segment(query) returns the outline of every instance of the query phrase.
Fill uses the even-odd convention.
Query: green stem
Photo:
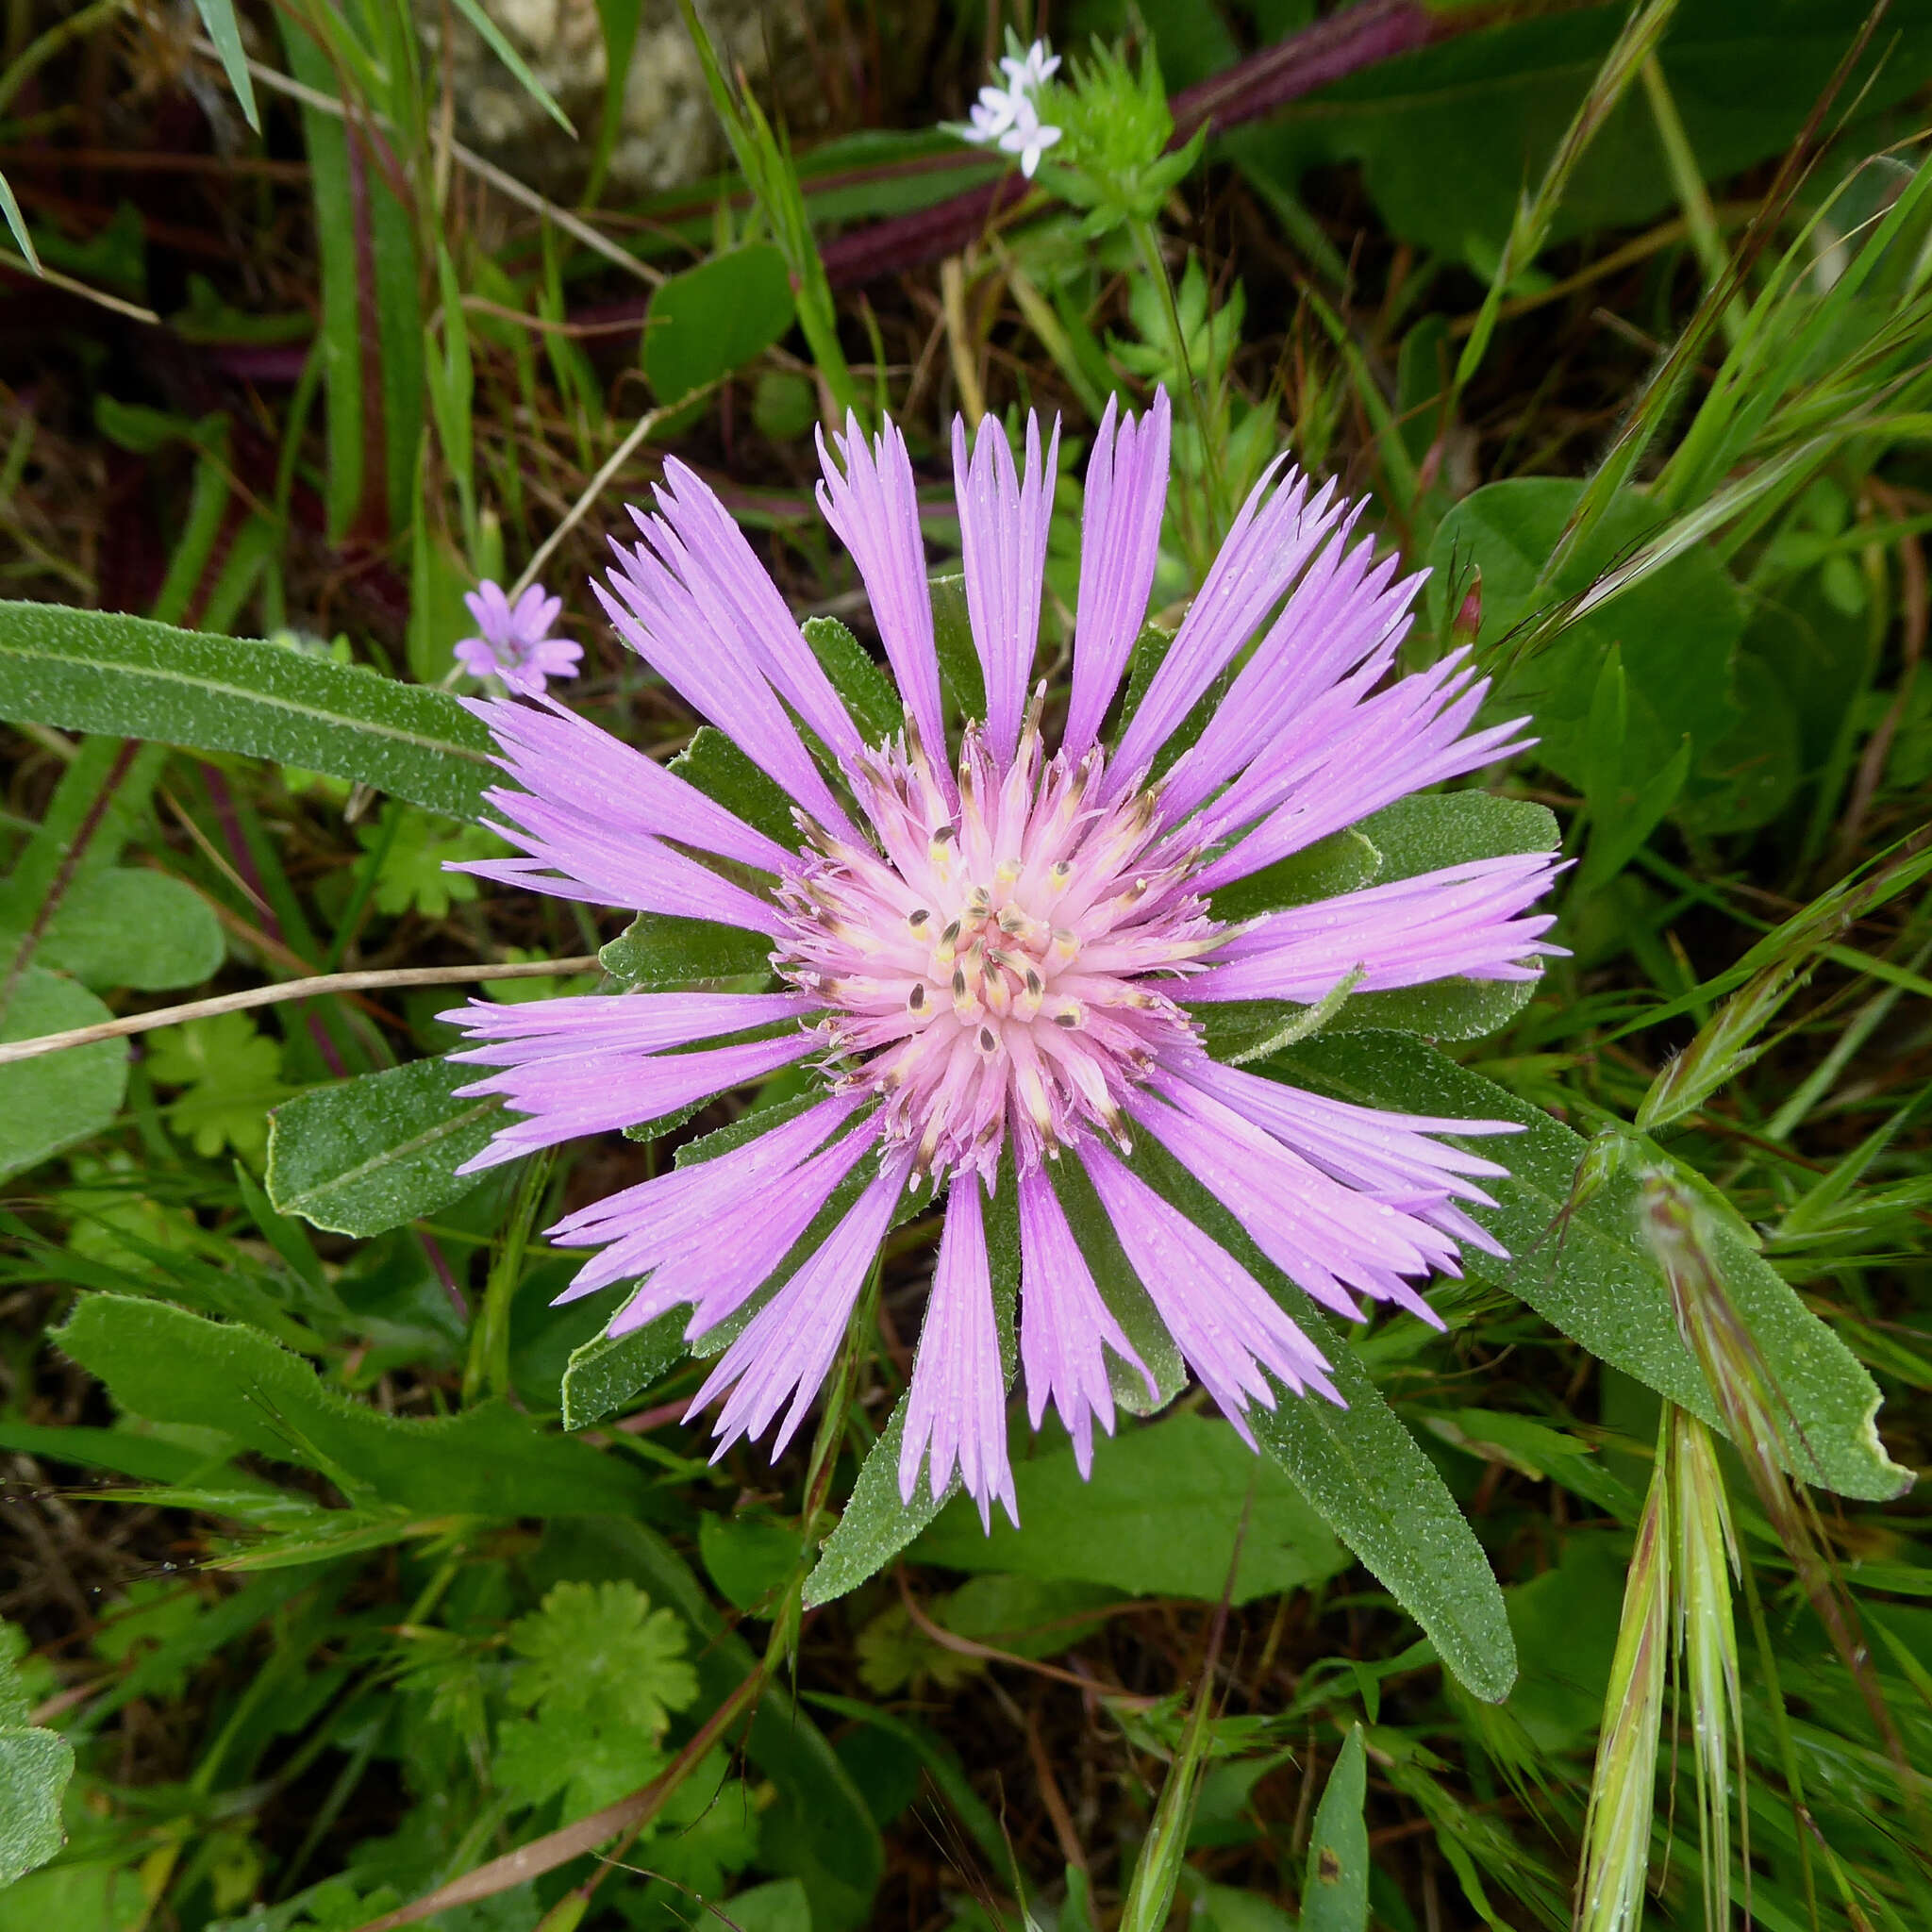
[[[1767,1696],[1767,1702],[1790,1801],[1807,1917],[1814,1929],[1819,1924],[1815,1881],[1803,1783],[1780,1679],[1753,1565],[1747,1554],[1743,1556],[1740,1570]]]
[[[1704,272],[1707,289],[1716,289],[1729,272],[1729,261],[1720,233],[1718,221],[1699,165],[1657,58],[1653,52],[1642,62],[1641,76],[1684,219],[1689,239]],[[1718,318],[1727,342],[1735,348],[1742,338],[1744,323],[1742,308],[1735,297],[1725,303]]]
[[[466,1407],[488,1395],[507,1398],[511,1390],[509,1367],[511,1308],[531,1231],[544,1197],[556,1156],[546,1149],[527,1159],[501,1241],[492,1260],[480,1316],[472,1332],[470,1352],[463,1379],[462,1401]]]
[[[1220,411],[1212,406],[1193,370],[1174,291],[1153,223],[1145,219],[1133,219],[1127,224],[1146,271],[1159,293],[1173,363],[1179,375],[1183,393],[1181,401],[1197,436],[1202,453],[1202,486],[1208,525],[1198,545],[1199,555],[1191,560],[1201,576],[1230,524],[1225,502],[1225,484],[1216,423]],[[1218,373],[1209,371],[1209,377],[1219,383]]]

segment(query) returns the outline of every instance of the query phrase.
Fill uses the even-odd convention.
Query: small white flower
[[[1047,41],[1035,40],[1022,58],[1003,57],[999,62],[1014,93],[1031,94],[1046,83],[1060,65],[1060,57],[1051,54]]]
[[[995,142],[1014,125],[1017,111],[1016,97],[1005,90],[988,85],[980,90],[979,99],[969,111],[971,129],[964,138],[980,143]]]
[[[1003,152],[1019,157],[1024,175],[1032,177],[1042,153],[1061,138],[1060,128],[1041,123],[1034,96],[1044,86],[1061,63],[1058,56],[1051,54],[1046,41],[1035,41],[1023,56],[1005,56],[998,63],[1008,84],[984,86],[969,113],[970,125],[959,130],[962,138],[976,144],[994,144]]]
[[[1062,132],[1058,127],[1042,124],[1030,99],[1022,97],[1013,125],[998,138],[997,145],[1004,152],[1019,156],[1024,176],[1033,177],[1042,153],[1060,140]]]

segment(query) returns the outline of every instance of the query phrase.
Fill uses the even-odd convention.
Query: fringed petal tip
[[[996,1497],[1017,1525],[1019,1513],[1008,1455],[1004,1369],[997,1331],[978,1184],[973,1175],[961,1174],[953,1183],[906,1410],[898,1475],[902,1501],[910,1504],[924,1462],[929,1465],[929,1491],[935,1502],[943,1495],[957,1470],[961,1485],[973,1495],[985,1525]]]

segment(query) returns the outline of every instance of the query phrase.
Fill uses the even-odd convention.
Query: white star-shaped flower
[[[1017,102],[1013,125],[998,137],[997,145],[1004,152],[1020,157],[1023,175],[1028,178],[1033,177],[1042,153],[1061,139],[1062,129],[1041,123],[1030,97],[1021,96]]]
[[[1034,42],[1022,56],[1006,56],[998,63],[1007,84],[982,86],[977,101],[969,111],[969,126],[959,130],[963,138],[976,144],[991,144],[1020,158],[1023,174],[1030,179],[1043,152],[1060,140],[1062,130],[1041,120],[1035,96],[1058,69],[1061,61],[1042,40]]]

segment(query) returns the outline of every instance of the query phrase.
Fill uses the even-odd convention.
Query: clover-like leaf
[[[697,1695],[697,1674],[687,1657],[688,1632],[683,1621],[670,1608],[651,1609],[649,1597],[628,1581],[561,1582],[546,1595],[540,1610],[518,1621],[509,1631],[510,1649],[522,1659],[512,1691],[514,1702],[551,1715],[612,1724],[658,1739],[668,1727],[671,1714],[689,1706]]]
[[[158,1030],[150,1039],[146,1068],[156,1083],[186,1089],[168,1108],[168,1124],[176,1133],[190,1139],[197,1154],[213,1158],[228,1146],[253,1165],[259,1166],[268,1140],[267,1109],[290,1091],[280,1079],[281,1048],[242,1014],[228,1013]]]
[[[395,916],[412,908],[426,918],[441,919],[453,904],[473,902],[479,889],[472,874],[444,871],[447,863],[501,856],[508,849],[494,834],[479,826],[464,824],[412,807],[392,803],[383,820],[358,827],[358,841],[369,851],[381,851],[374,897],[378,911]]]

